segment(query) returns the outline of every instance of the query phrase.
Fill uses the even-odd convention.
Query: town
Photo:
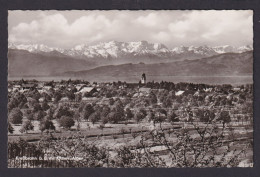
[[[149,167],[154,166],[158,167],[199,166],[203,167],[216,166],[248,166],[252,164],[253,118],[253,84],[232,86],[227,84],[215,85],[187,83],[157,82],[148,82],[144,72],[137,83],[116,82],[108,83],[101,83],[78,80],[45,81],[29,80],[8,81],[8,155],[9,159],[8,163],[10,167],[70,167],[74,166],[85,167]],[[46,156],[46,152],[51,157],[74,157],[80,154],[83,158],[80,162],[69,160],[50,163],[34,160],[27,161],[25,160],[17,161],[16,157],[31,156]],[[224,149],[228,152],[224,161],[221,153]],[[192,146],[205,148],[193,149]],[[88,141],[82,142],[83,138]],[[96,154],[91,151],[95,150]]]

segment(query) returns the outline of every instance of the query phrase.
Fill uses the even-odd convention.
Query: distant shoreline
[[[200,83],[209,84],[230,84],[234,85],[241,84],[252,84],[253,82],[253,75],[231,76],[157,76],[147,75],[147,81],[150,82],[154,81],[155,82],[159,82],[164,81],[177,83],[180,82]],[[128,77],[124,76],[102,76],[97,76],[75,77],[67,77],[59,76],[55,77],[47,76],[16,76],[8,77],[8,81],[21,80],[21,79],[28,80],[32,80],[34,79],[40,81],[53,81],[51,80],[58,81],[71,79],[74,80],[78,79],[79,80],[83,80],[91,82],[115,82],[119,81],[131,83],[138,83],[140,79],[140,76],[133,75]]]

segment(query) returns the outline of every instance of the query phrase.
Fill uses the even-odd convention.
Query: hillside
[[[83,77],[88,75],[95,76],[127,76],[140,75],[140,73],[145,72],[149,76],[155,75],[158,76],[226,76],[245,75],[249,75],[253,73],[253,55],[252,50],[248,52],[240,53],[228,53],[201,59],[193,60],[176,61],[176,62],[165,63],[143,64],[145,63],[133,64],[111,65],[99,67],[93,69],[74,72],[73,71],[69,72],[62,73],[61,75],[75,77]]]
[[[9,49],[8,56],[8,72],[9,76],[38,76],[55,75],[55,74],[64,72],[69,71],[76,71],[88,69],[92,67],[96,63],[91,61],[77,60],[73,58],[62,54],[58,52],[54,51],[47,53],[31,53],[27,51],[23,50]]]

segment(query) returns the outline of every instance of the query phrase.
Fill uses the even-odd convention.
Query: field
[[[82,82],[69,80],[58,82],[16,81],[9,81],[9,99],[8,110],[9,132],[8,137],[9,167],[27,168],[36,167],[173,167],[248,167],[253,165],[253,105],[252,84],[235,86],[229,85],[214,85],[183,83],[176,84],[168,82],[140,84],[114,83],[84,83],[91,91],[85,93],[79,92],[85,87],[76,89]],[[34,83],[34,87],[25,89],[24,84]],[[18,84],[22,84],[20,89],[14,89]],[[35,157],[36,159],[23,159],[23,157]],[[50,86],[49,90],[44,90],[44,86]]]

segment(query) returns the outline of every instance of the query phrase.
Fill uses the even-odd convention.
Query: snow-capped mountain
[[[21,44],[17,45],[12,43],[9,43],[8,46],[9,49],[13,49],[24,50],[28,51],[32,53],[47,52],[57,51],[61,53],[65,52],[64,51],[64,49],[56,48],[52,48],[42,44]]]
[[[226,53],[241,53],[247,51],[253,50],[253,47],[250,45],[238,47],[235,47],[227,45],[222,46],[210,47],[205,45],[197,47],[193,46],[188,47],[184,46],[176,47],[172,49],[168,49],[164,44],[156,43],[150,43],[146,41],[132,42],[123,42],[111,41],[109,42],[102,42],[95,45],[91,45],[81,44],[74,47],[70,49],[52,48],[42,44],[22,44],[16,45],[9,42],[8,48],[13,49],[26,50],[32,53],[48,52],[57,51],[65,55],[80,58],[82,59],[87,58],[113,58],[115,59],[125,57],[125,58],[148,57],[167,58],[171,58],[181,56],[187,57],[191,56],[195,57],[206,57]]]
[[[184,46],[179,46],[181,47],[176,47],[171,50],[173,52],[171,53],[178,54],[196,54],[201,55],[210,56],[218,54],[213,48],[206,46],[202,46],[196,47],[192,46],[188,47]]]
[[[223,45],[225,46],[221,46],[213,47],[213,48],[216,52],[221,54],[222,53],[242,53],[244,52],[253,50],[253,49],[252,45],[248,45],[239,47],[235,47],[227,45]]]
[[[65,54],[72,56],[85,56],[93,58],[95,57],[112,58],[117,58],[122,57],[127,55],[140,56],[150,54],[157,56],[162,56],[166,53],[170,53],[170,52],[166,46],[162,44],[156,43],[148,43],[147,41],[133,42],[123,42],[111,41],[109,42],[102,42],[98,44],[90,46],[82,44],[83,45],[78,45],[73,48],[69,50],[65,51]]]

